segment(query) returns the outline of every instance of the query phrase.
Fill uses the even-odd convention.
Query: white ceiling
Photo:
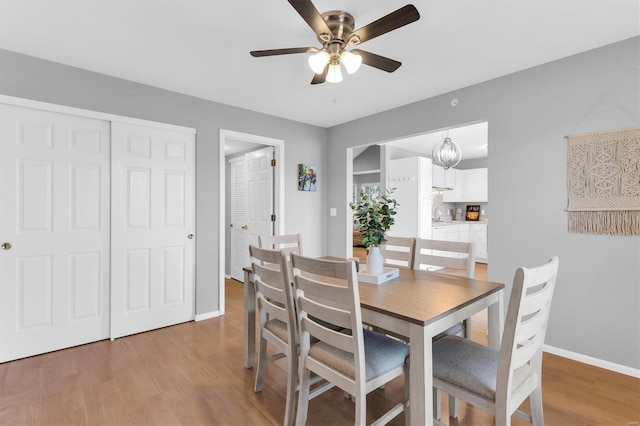
[[[431,159],[433,147],[443,141],[445,137],[448,137],[458,144],[461,150],[463,160],[488,157],[488,122],[482,122],[466,126],[449,129],[411,137],[385,143],[385,145],[397,147],[419,153]]]
[[[640,1],[630,0],[413,0],[422,17],[419,21],[362,44],[362,49],[401,61],[403,65],[392,75],[364,65],[355,75],[346,75],[342,83],[310,86],[312,75],[304,54],[259,58],[250,57],[249,51],[275,48],[319,46],[314,33],[286,0],[0,0],[0,48],[6,49],[194,96],[298,121],[327,127],[464,87],[584,51],[640,35]],[[359,28],[407,4],[407,0],[315,0],[314,4],[320,12],[336,9],[345,10],[353,15]]]

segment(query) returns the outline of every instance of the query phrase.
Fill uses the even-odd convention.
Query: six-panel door
[[[0,250],[0,362],[6,361],[108,338],[109,334],[109,163],[110,139],[108,122],[81,117],[0,104],[0,238],[4,248]]]

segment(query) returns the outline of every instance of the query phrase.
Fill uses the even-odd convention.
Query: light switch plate
[[[335,208],[330,208],[330,216],[337,216],[337,209]]]

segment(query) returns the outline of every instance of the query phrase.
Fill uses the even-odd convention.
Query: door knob
[[[188,234],[187,238],[189,239],[193,239],[194,237],[194,235],[192,234]]]
[[[12,248],[12,244],[9,242],[4,242],[0,247],[5,250],[8,250]]]
[[[247,225],[243,225],[241,228],[245,230],[249,229],[248,228],[248,226]]]

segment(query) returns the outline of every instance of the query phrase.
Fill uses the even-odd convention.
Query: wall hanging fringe
[[[572,136],[568,136],[568,171],[567,175],[568,195],[568,228],[570,232],[612,235],[640,235],[640,126],[628,129],[615,130]]]

